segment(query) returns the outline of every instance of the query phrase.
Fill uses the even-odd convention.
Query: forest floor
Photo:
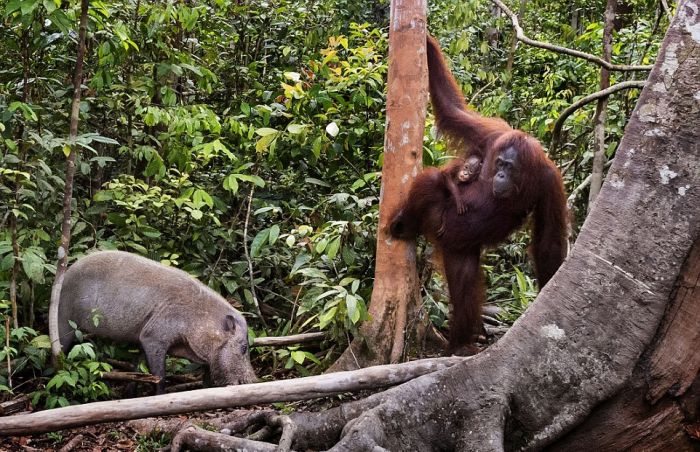
[[[6,437],[0,436],[0,452],[33,452],[44,451],[51,452],[66,451],[85,452],[112,451],[135,451],[144,452],[164,450],[171,442],[171,434],[156,430],[143,433],[143,429],[137,430],[131,421],[98,424],[37,435]],[[214,430],[211,423],[218,418],[236,416],[237,412],[242,416],[256,410],[275,410],[279,412],[323,411],[351,400],[364,398],[382,389],[374,391],[363,391],[319,399],[250,407],[244,409],[236,408],[153,418],[154,420],[171,423],[180,421],[184,424],[190,422]],[[201,375],[184,374],[169,376],[166,388],[170,385],[171,389],[176,389],[174,384],[190,384],[194,381],[201,382]],[[277,380],[297,377],[295,371],[279,369],[276,372],[269,368],[257,370],[268,379]],[[445,353],[434,343],[423,344],[423,348],[415,358],[439,357]],[[117,396],[125,391],[125,385],[111,382]],[[499,331],[494,335],[490,335],[486,343],[494,343],[505,331]]]
[[[157,429],[145,433],[136,428],[130,421],[124,421],[87,426],[38,435],[6,437],[0,437],[0,452],[57,452],[68,446],[64,451],[83,452],[102,452],[131,451],[147,452],[161,450],[169,445],[172,439],[171,434],[162,432]],[[235,409],[218,410],[206,412],[192,413],[185,415],[165,416],[151,419],[157,422],[182,422],[183,425],[189,422],[206,428],[209,423],[220,417],[236,415],[238,413],[242,416],[254,410],[266,409],[271,410],[280,410],[281,406],[266,406],[264,407],[251,407],[247,410]],[[322,410],[349,400],[344,395],[343,399],[336,397],[311,404],[307,401],[289,404],[284,404],[284,412],[291,408],[295,411]],[[359,397],[366,397],[370,392],[366,392]]]
[[[150,435],[141,435],[125,422],[94,425],[40,435],[0,438],[0,450],[11,452],[26,452],[43,451],[52,452],[60,450],[80,434],[79,441],[69,450],[78,452],[125,451],[154,451],[169,445],[169,438],[155,432]],[[182,416],[183,423],[187,421],[188,417]],[[189,420],[196,419],[190,416]]]

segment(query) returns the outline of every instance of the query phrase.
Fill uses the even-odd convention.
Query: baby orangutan
[[[454,199],[458,214],[462,214],[466,212],[467,208],[466,200],[460,194],[459,185],[470,183],[476,178],[478,178],[483,163],[479,157],[472,155],[464,160],[463,164],[455,167],[447,175],[447,185]],[[455,170],[457,171],[455,175]]]
[[[470,183],[479,177],[482,166],[482,160],[477,156],[473,155],[463,159],[458,159],[447,165],[441,170],[445,181],[445,184],[454,200],[458,215],[464,214],[468,208],[466,198],[460,194],[460,187]],[[443,236],[445,225],[443,220],[441,226],[437,232],[438,237]]]

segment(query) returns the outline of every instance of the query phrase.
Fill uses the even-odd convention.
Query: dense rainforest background
[[[99,375],[112,367],[106,361],[136,359],[138,350],[87,341],[70,352],[64,369],[56,372],[51,365],[47,313],[60,240],[67,154],[78,150],[72,202],[71,261],[95,248],[127,250],[184,269],[222,294],[248,317],[250,338],[318,331],[328,332],[321,344],[251,349],[251,358],[260,378],[278,378],[322,372],[341,353],[366,317],[374,277],[374,253],[383,151],[388,13],[388,2],[332,0],[294,1],[90,1],[78,137],[73,144],[69,138],[73,75],[77,51],[79,2],[55,0],[0,0],[0,311],[3,344],[0,348],[0,398],[29,393],[34,405],[50,407],[117,396]],[[586,103],[558,122],[567,107],[601,89],[601,68],[591,62],[515,42],[510,19],[488,0],[429,2],[429,30],[440,40],[471,105],[484,115],[499,117],[539,138],[563,173],[572,211],[572,241],[586,214],[595,147],[594,130],[596,102]],[[523,0],[511,5],[528,37],[597,55],[603,52],[605,2]],[[611,23],[613,63],[645,66],[653,62],[669,19],[665,1],[616,1],[617,13]],[[489,301],[500,308],[499,321],[511,324],[538,293],[527,258],[527,235],[524,231],[486,257]],[[602,161],[613,155],[636,100],[638,89],[616,91],[607,101]],[[440,275],[422,258],[424,311],[438,330],[444,328],[449,308]],[[441,165],[452,155],[436,135],[429,118],[424,137],[424,165]],[[646,78],[647,72],[612,72],[610,84]],[[191,365],[182,359],[171,359],[169,372],[189,372]],[[422,355],[420,348],[413,347],[410,356]]]

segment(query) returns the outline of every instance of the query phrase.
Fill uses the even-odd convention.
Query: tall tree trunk
[[[393,1],[391,5],[389,40],[389,59],[386,130],[384,152],[374,288],[369,308],[371,320],[364,323],[360,330],[360,336],[355,338],[331,370],[349,370],[376,364],[397,362],[403,354],[404,342],[404,331],[409,310],[418,305],[420,298],[416,268],[415,244],[391,239],[387,232],[387,220],[389,215],[406,195],[413,179],[420,172],[422,165],[422,149],[424,125],[428,95],[427,88],[426,32],[426,3],[420,0]]]
[[[61,233],[61,243],[58,249],[58,262],[52,292],[49,313],[49,326],[51,338],[53,360],[56,362],[61,350],[58,335],[57,321],[58,313],[58,301],[67,265],[71,234],[71,203],[73,191],[73,181],[75,173],[75,162],[78,149],[75,143],[77,136],[78,129],[81,93],[81,87],[83,75],[83,64],[87,29],[88,7],[88,0],[81,0],[81,11],[79,29],[78,45],[75,68],[73,76],[73,95],[69,131],[70,150],[67,157],[65,185],[63,204],[63,219]]]
[[[605,142],[606,109],[607,107],[608,97],[604,97],[598,100],[594,117],[594,153],[589,192],[588,211],[590,212],[592,206],[600,191],[602,185],[604,168],[606,161]],[[617,7],[617,0],[607,0],[607,4],[605,12],[605,21],[603,35],[603,53],[602,58],[610,63],[612,55],[612,35],[614,27],[615,15]],[[600,90],[607,89],[610,85],[610,71],[605,68],[601,68],[600,83]]]

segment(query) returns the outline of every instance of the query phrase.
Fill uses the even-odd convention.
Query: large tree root
[[[239,451],[244,450],[248,452],[272,452],[284,450],[272,444],[248,439],[244,439],[209,431],[193,425],[189,425],[178,432],[173,439],[171,447],[171,452],[178,452],[186,450],[195,451]]]

